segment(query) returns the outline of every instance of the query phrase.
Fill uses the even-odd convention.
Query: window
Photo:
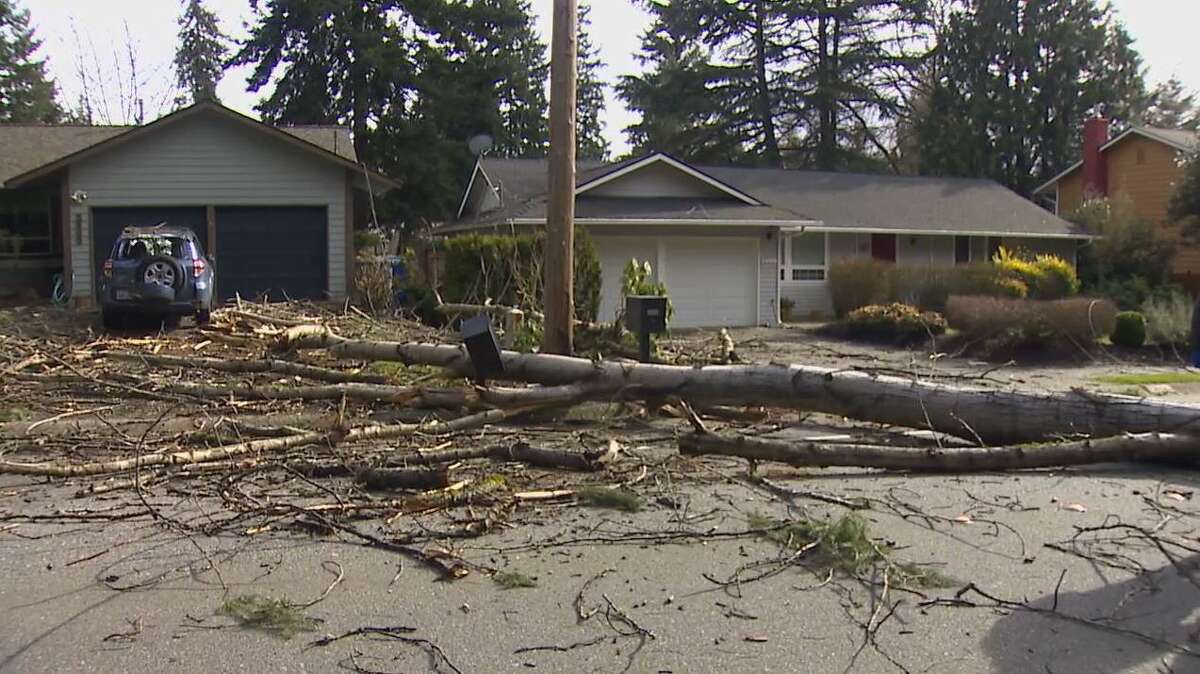
[[[784,251],[779,280],[786,281],[802,281],[819,282],[825,280],[826,250],[826,233],[806,233],[787,236],[784,240]]]
[[[971,237],[967,236],[955,236],[955,264],[969,264],[971,261]]]
[[[0,258],[20,258],[48,256],[54,252],[54,238],[52,230],[52,211],[55,199],[53,191],[0,190]]]

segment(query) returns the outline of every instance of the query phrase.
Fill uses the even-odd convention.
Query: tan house
[[[1132,127],[1110,139],[1108,120],[1094,117],[1085,123],[1082,159],[1035,190],[1035,196],[1052,199],[1056,215],[1065,216],[1076,210],[1090,197],[1111,197],[1122,195],[1130,200],[1139,216],[1161,227],[1172,236],[1176,235],[1176,229],[1167,216],[1168,205],[1175,185],[1184,172],[1180,161],[1200,147],[1200,135],[1190,131],[1142,126]],[[1178,247],[1171,273],[1191,288],[1200,285],[1200,246],[1188,244]]]

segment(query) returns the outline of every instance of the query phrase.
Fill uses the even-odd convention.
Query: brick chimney
[[[1101,148],[1109,139],[1109,121],[1103,117],[1098,115],[1085,121],[1083,132],[1083,141],[1082,164],[1085,197],[1103,197],[1108,195],[1108,185],[1107,166],[1102,156]]]

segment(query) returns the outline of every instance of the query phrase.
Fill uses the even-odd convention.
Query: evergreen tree
[[[914,36],[925,23],[924,0],[697,0],[687,3],[645,3],[655,21],[643,38],[642,61],[651,67],[643,76],[624,78],[619,91],[632,108],[642,114],[641,129],[629,129],[634,140],[652,129],[659,134],[672,127],[703,139],[702,155],[713,150],[734,160],[777,166],[794,165],[833,169],[858,164],[865,153],[891,158],[886,139],[886,126],[902,108],[901,94],[925,48]],[[667,84],[687,91],[687,96],[660,96],[655,87]],[[699,97],[708,101],[696,116],[682,106]]]
[[[0,0],[0,122],[11,123],[55,123],[61,121],[63,113],[56,99],[56,87],[46,73],[44,59],[37,59],[35,55],[41,43],[35,36],[30,23],[28,10],[19,10],[12,0]]]
[[[1129,37],[1107,6],[1095,0],[1033,0],[1017,3],[1006,0],[972,0],[952,10],[944,34],[940,35],[923,96],[923,115],[912,123],[914,162],[922,173],[990,177],[1025,195],[1079,158],[1081,125],[1091,111],[1101,108],[1119,124],[1128,123],[1145,97],[1141,61]]]
[[[538,39],[527,0],[477,0],[468,4],[454,0],[364,0],[348,3],[325,0],[258,0],[254,25],[231,62],[252,65],[251,90],[276,82],[274,92],[257,105],[265,120],[274,123],[350,125],[359,157],[404,181],[404,187],[389,194],[383,216],[413,225],[452,216],[473,159],[467,149],[467,139],[482,132],[494,136],[497,156],[542,156],[548,145],[545,48]]]
[[[1148,94],[1146,108],[1137,116],[1139,123],[1152,126],[1175,129],[1200,130],[1200,107],[1197,103],[1195,93],[1186,90],[1182,81],[1176,77],[1171,77],[1168,81],[1159,84]]]
[[[179,107],[202,101],[219,101],[216,90],[224,71],[224,63],[228,53],[225,37],[221,31],[215,14],[203,6],[202,0],[185,0],[185,9],[179,20],[178,44],[174,60],[174,65],[177,85],[182,92],[175,102]]]
[[[1175,185],[1168,209],[1168,214],[1171,219],[1181,224],[1183,233],[1188,236],[1194,238],[1200,235],[1200,152],[1194,152],[1186,160],[1183,166],[1184,172],[1181,180]]]
[[[591,6],[583,1],[579,6],[578,35],[578,57],[576,123],[577,133],[577,154],[580,159],[606,160],[610,149],[608,141],[604,135],[604,123],[602,117],[605,110],[605,86],[599,72],[605,65],[600,57],[599,50],[591,40],[590,31],[591,23],[590,16]]]

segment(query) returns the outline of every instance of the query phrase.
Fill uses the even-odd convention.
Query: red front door
[[[887,262],[895,263],[897,258],[897,237],[893,234],[872,234],[871,244],[872,256],[873,259]]]

